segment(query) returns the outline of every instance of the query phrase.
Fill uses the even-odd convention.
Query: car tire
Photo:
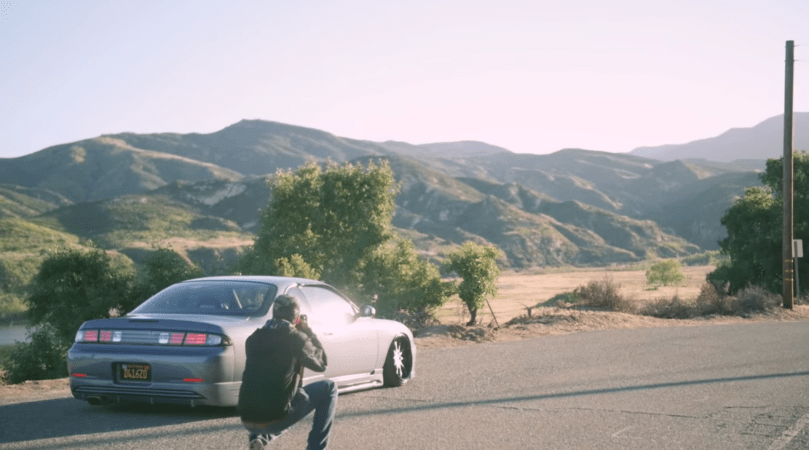
[[[390,387],[396,387],[401,386],[407,382],[410,378],[412,369],[413,361],[410,343],[407,337],[403,335],[399,335],[392,340],[385,362],[383,372],[384,385]]]

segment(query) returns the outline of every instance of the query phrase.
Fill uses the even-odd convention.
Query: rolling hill
[[[548,155],[517,154],[495,146],[473,141],[418,145],[396,142],[377,143],[339,137],[319,130],[258,120],[245,120],[210,134],[115,134],[52,147],[18,158],[0,160],[0,214],[19,218],[126,253],[134,259],[156,244],[172,241],[188,255],[205,253],[215,260],[227,246],[237,254],[257,229],[259,213],[271,196],[265,179],[278,170],[293,169],[308,161],[359,162],[388,159],[401,186],[394,223],[401,233],[413,238],[424,252],[439,258],[442,248],[468,240],[493,243],[506,253],[503,266],[517,268],[566,265],[600,265],[638,261],[651,256],[669,257],[682,256],[713,248],[725,229],[717,222],[735,197],[743,194],[744,187],[757,183],[756,162],[727,162],[700,160],[662,161],[635,155],[568,149]]]
[[[9,218],[30,217],[62,207],[73,203],[63,196],[55,192],[47,190],[8,184],[0,184],[0,219],[5,218]]]
[[[58,193],[73,202],[90,201],[152,190],[178,179],[194,182],[212,179],[237,180],[243,177],[240,173],[212,164],[168,153],[134,147],[122,140],[111,137],[101,137],[52,147],[18,158],[0,160],[0,179],[5,183],[29,188],[44,189]]]

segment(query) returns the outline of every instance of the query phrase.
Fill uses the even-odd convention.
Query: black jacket
[[[265,422],[283,419],[287,414],[290,402],[302,384],[303,366],[318,373],[326,370],[327,358],[322,346],[314,333],[307,328],[306,332],[299,330],[286,320],[271,319],[261,328],[256,330],[246,341],[246,361],[239,396],[238,410],[243,421],[254,422]]]

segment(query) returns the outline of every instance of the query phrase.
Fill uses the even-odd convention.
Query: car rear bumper
[[[76,399],[88,401],[94,404],[101,404],[123,402],[158,404],[179,404],[193,406],[209,405],[214,406],[236,406],[238,402],[238,395],[241,382],[236,382],[209,384],[199,384],[192,386],[167,385],[166,383],[153,383],[149,386],[120,386],[106,381],[90,380],[71,377],[70,381],[72,394]]]
[[[70,376],[71,392],[75,398],[96,403],[121,402],[169,403],[192,405],[235,406],[238,402],[238,394],[240,386],[239,376],[234,376],[233,347],[166,348],[151,346],[76,344],[69,350],[67,363]],[[128,381],[120,379],[119,365],[126,364],[148,364],[150,369],[150,381]]]

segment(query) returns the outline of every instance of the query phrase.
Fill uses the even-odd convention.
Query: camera
[[[303,327],[308,327],[307,318],[308,317],[304,314],[300,314],[297,321],[296,320],[295,326],[300,329],[303,325]]]

